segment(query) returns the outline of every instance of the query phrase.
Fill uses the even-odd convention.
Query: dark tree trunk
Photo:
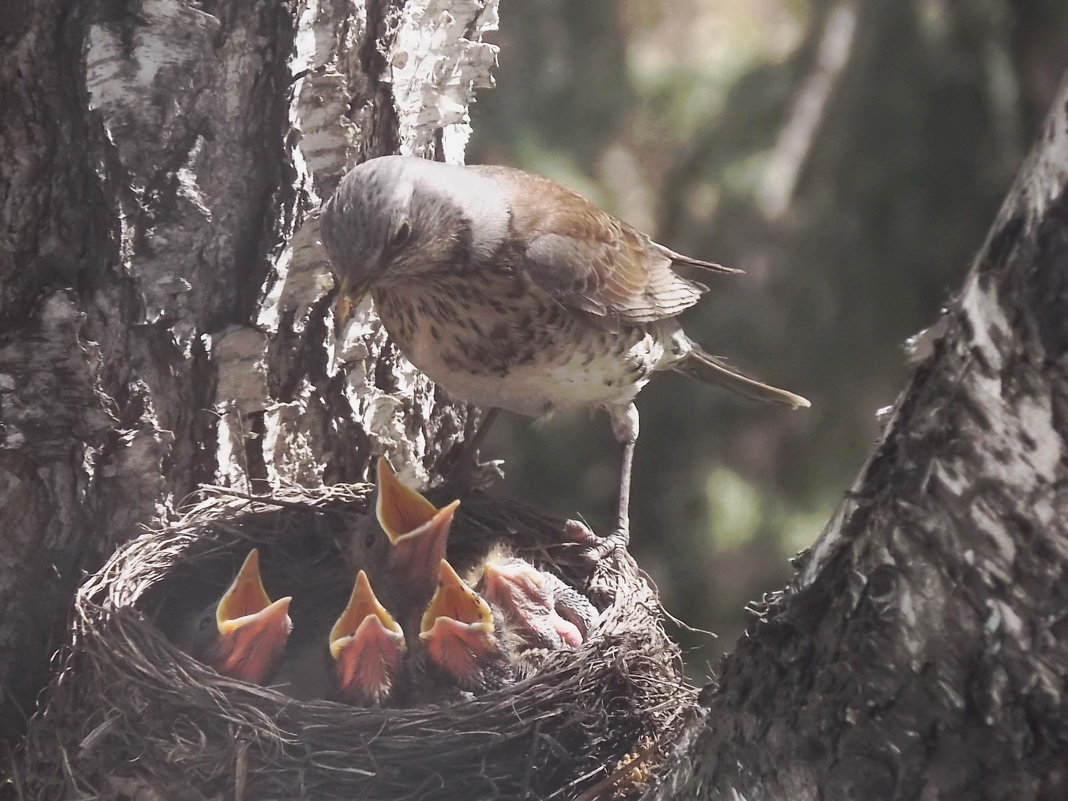
[[[799,560],[797,577],[784,593],[759,610],[749,632],[723,664],[718,689],[707,688],[707,715],[682,739],[679,762],[653,798],[734,799],[1061,799],[1068,798],[1068,357],[1068,83],[1060,91],[1038,145],[1023,167],[958,297],[936,325],[913,343],[917,365],[913,379],[886,418],[884,436],[819,541]]]
[[[330,283],[313,213],[353,161],[394,150],[461,158],[467,106],[475,85],[486,84],[496,51],[478,38],[495,20],[495,3],[454,3],[450,15],[418,2],[350,2],[284,3],[265,0],[194,3],[172,0],[117,3],[45,0],[4,3],[0,55],[2,89],[0,194],[3,198],[4,244],[0,254],[0,517],[4,522],[0,560],[0,724],[7,737],[20,731],[63,632],[75,587],[108,553],[205,482],[264,490],[285,482],[307,485],[362,479],[374,453],[392,452],[423,480],[467,425],[467,410],[447,404],[390,345],[365,308],[341,344],[333,341],[327,312]]]

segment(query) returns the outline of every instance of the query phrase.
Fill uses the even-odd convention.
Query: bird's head
[[[441,560],[437,589],[422,617],[419,637],[425,646],[432,663],[462,688],[469,690],[486,689],[486,678],[504,658],[496,630],[492,610],[488,604],[478,593],[465,583],[446,560]]]
[[[205,662],[224,675],[252,683],[264,683],[279,663],[292,627],[288,613],[291,597],[284,597],[272,602],[265,591],[260,574],[258,551],[254,548],[248,555],[234,580],[214,607],[214,614],[207,613],[200,618],[192,655]]]
[[[543,573],[524,560],[516,558],[506,558],[497,560],[487,559],[483,568],[483,593],[492,604],[506,602],[511,606],[533,609],[552,609],[554,601]]]
[[[320,220],[321,239],[333,265],[337,288],[336,311],[337,324],[342,327],[365,293],[372,288],[404,285],[450,268],[469,250],[470,224],[449,186],[451,171],[460,170],[455,176],[463,176],[463,169],[423,159],[401,156],[384,156],[358,164],[342,180],[333,196],[324,206]]]
[[[385,559],[385,573],[401,586],[410,597],[424,603],[433,591],[437,580],[439,564],[445,557],[449,532],[459,501],[455,501],[439,509],[417,492],[400,481],[386,459],[382,458],[378,463],[377,477],[376,517],[390,544]]]
[[[395,685],[406,646],[401,626],[375,596],[366,573],[362,569],[358,575],[348,604],[333,626],[329,638],[329,649],[334,665],[335,689],[342,700],[364,705],[380,705],[388,699]]]
[[[561,599],[557,598],[557,592],[562,588],[577,595],[559,580],[522,559],[513,557],[495,558],[491,557],[484,562],[480,589],[486,599],[504,614],[516,635],[532,646],[557,650],[563,647],[576,647],[582,643],[585,635],[578,627],[560,614]]]

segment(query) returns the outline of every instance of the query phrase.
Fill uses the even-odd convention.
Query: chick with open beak
[[[445,557],[448,536],[459,501],[455,501],[439,509],[417,492],[400,481],[386,459],[378,460],[378,482],[375,508],[377,520],[389,543],[385,555],[368,566],[368,572],[384,604],[396,615],[402,629],[407,633],[417,633],[421,616],[438,585],[439,564]]]
[[[333,665],[334,690],[338,699],[350,704],[362,706],[381,706],[386,704],[394,694],[403,669],[403,661],[406,650],[404,635],[400,625],[375,596],[366,572],[360,570],[348,604],[337,620],[329,635],[329,650]]]
[[[456,687],[476,694],[498,688],[510,682],[513,677],[512,665],[490,606],[478,593],[465,583],[446,560],[441,560],[438,587],[422,617],[419,636],[431,666]]]
[[[272,602],[266,592],[260,575],[258,550],[252,548],[233,581],[214,606],[199,617],[190,654],[225,676],[256,684],[266,683],[277,668],[282,658],[292,625],[288,612],[292,598],[287,596]]]

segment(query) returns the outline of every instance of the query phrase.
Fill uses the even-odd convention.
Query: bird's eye
[[[198,627],[199,630],[202,631],[206,630],[212,621],[211,617],[208,615],[204,615],[199,622]]]
[[[411,224],[409,220],[405,219],[400,222],[395,229],[391,241],[391,247],[396,248],[401,247],[408,242],[411,236],[412,230]]]
[[[376,533],[373,531],[369,531],[365,536],[364,545],[366,549],[370,549],[374,546],[376,539]]]

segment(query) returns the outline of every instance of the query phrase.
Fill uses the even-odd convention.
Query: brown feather
[[[490,175],[507,188],[512,214],[513,239],[527,244],[516,256],[517,266],[533,283],[562,305],[605,319],[607,326],[619,323],[635,325],[672,317],[695,304],[707,288],[675,273],[672,267],[675,262],[721,272],[738,272],[678,254],[652,241],[649,237],[593,205],[581,195],[554,181],[501,167],[477,166],[469,168]]]

